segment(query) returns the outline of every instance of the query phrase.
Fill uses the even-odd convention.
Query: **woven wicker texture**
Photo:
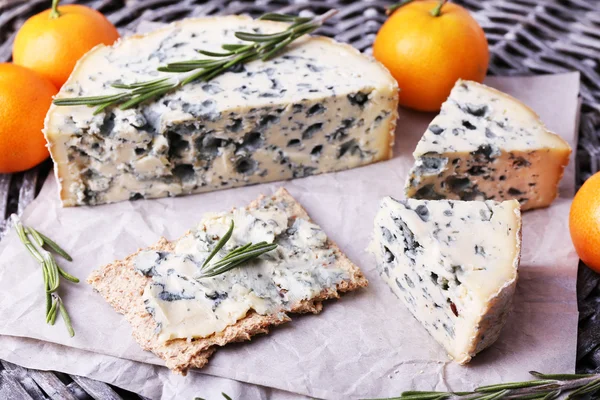
[[[582,104],[577,161],[577,183],[581,184],[589,176],[600,169],[600,0],[453,0],[469,8],[486,32],[492,54],[490,72],[494,75],[523,75],[557,73],[576,70],[580,71],[582,84],[581,91]],[[367,54],[380,25],[386,20],[384,7],[394,1],[372,0],[363,1],[341,0],[260,0],[256,1],[246,0],[81,0],[77,3],[88,5],[101,11],[122,30],[134,30],[142,20],[167,22],[186,17],[221,14],[248,14],[255,17],[267,11],[321,13],[332,7],[341,11],[318,32],[353,45]],[[119,390],[115,391],[107,385],[79,377],[28,370],[5,362],[0,362],[0,398],[62,399],[67,398],[139,398]],[[584,266],[580,266],[578,288],[580,319],[577,369],[581,372],[600,371],[600,277]],[[19,212],[33,199],[51,164],[47,162],[34,170],[14,175],[0,175],[0,237],[3,230],[3,219],[13,212]],[[0,62],[9,60],[15,32],[26,18],[48,7],[50,0],[0,0]]]

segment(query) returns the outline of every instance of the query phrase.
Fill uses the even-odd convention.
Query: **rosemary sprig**
[[[497,384],[478,387],[473,392],[454,392],[410,391],[404,392],[398,397],[371,400],[488,400],[511,399],[525,400],[527,399],[548,400],[557,398],[562,394],[570,393],[563,399],[568,400],[580,398],[600,391],[600,374],[544,374],[530,370],[530,374],[539,379],[529,381]]]
[[[54,325],[58,313],[60,313],[71,338],[75,335],[71,321],[63,301],[60,296],[56,293],[60,284],[60,276],[74,283],[78,283],[79,279],[71,275],[62,269],[57,263],[51,251],[71,262],[73,258],[57,244],[46,236],[31,227],[25,227],[14,213],[11,218],[16,231],[21,241],[32,256],[40,263],[42,271],[44,286],[46,293],[46,323]]]
[[[218,252],[222,249],[232,236],[234,223],[232,219],[229,229],[217,243],[203,264],[199,273],[198,279],[217,276],[234,268],[241,264],[258,257],[276,248],[277,244],[273,243],[261,242],[256,244],[250,243],[240,246],[232,250],[217,262],[210,264],[210,262]]]
[[[209,58],[176,62],[159,67],[158,71],[176,74],[176,75],[138,83],[126,84],[119,82],[113,83],[112,87],[124,91],[108,95],[54,99],[53,104],[60,106],[74,106],[78,105],[97,106],[94,114],[98,114],[108,107],[119,105],[119,109],[127,109],[138,105],[147,100],[161,96],[169,92],[195,81],[208,81],[236,67],[258,59],[265,61],[275,56],[285,47],[300,37],[311,33],[320,27],[324,21],[336,14],[338,10],[332,9],[319,16],[311,18],[301,17],[283,14],[270,13],[263,15],[258,19],[290,23],[289,27],[283,31],[271,34],[264,34],[244,32],[235,32],[236,38],[250,43],[246,44],[222,44],[223,53],[203,50],[196,51]]]

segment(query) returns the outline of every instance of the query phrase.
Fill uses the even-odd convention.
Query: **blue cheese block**
[[[516,99],[496,90],[475,82],[458,80],[447,101],[443,104],[439,115],[434,118],[414,151],[415,164],[410,171],[406,184],[406,196],[419,199],[503,200],[512,199],[518,200],[523,210],[548,206],[557,196],[559,182],[568,163],[571,150],[568,144],[557,135],[547,130],[539,118],[532,110]]]
[[[501,202],[487,201],[420,200],[412,199],[400,201],[387,197],[382,200],[374,224],[374,232],[369,249],[375,256],[380,274],[394,292],[437,342],[441,344],[455,361],[462,364],[469,362],[473,356],[490,345],[497,339],[510,311],[516,285],[521,246],[521,219],[519,203],[515,200]]]
[[[367,281],[361,272],[308,216],[306,212],[283,188],[270,197],[262,197],[248,206],[228,212],[204,215],[199,225],[174,242],[162,239],[155,245],[95,271],[87,281],[132,324],[134,337],[145,350],[149,350],[165,360],[167,367],[184,374],[190,367],[202,368],[218,346],[237,341],[248,340],[255,334],[268,332],[269,327],[290,321],[290,313],[321,312],[323,300],[339,297],[339,293],[354,290],[367,285]],[[212,277],[202,277],[203,265],[219,241],[227,232],[233,220],[234,228],[231,237],[210,262],[217,262],[229,252],[245,244],[265,242],[278,244],[275,249],[226,272]]]
[[[94,108],[83,106],[52,106],[47,115],[44,131],[55,166],[55,173],[60,184],[60,196],[64,206],[91,205],[127,200],[183,195],[348,169],[390,158],[397,115],[397,83],[382,65],[351,47],[326,38],[306,36],[293,43],[280,54],[267,62],[258,60],[235,68],[207,82],[197,82],[128,110],[112,107],[94,116]],[[158,72],[157,68],[171,62],[204,58],[195,51],[199,49],[222,52],[222,44],[243,43],[233,35],[237,31],[272,33],[286,29],[287,24],[235,16],[183,20],[148,35],[128,37],[111,46],[98,46],[81,59],[56,98],[117,94],[114,83],[129,84],[166,77],[174,81],[188,75]]]

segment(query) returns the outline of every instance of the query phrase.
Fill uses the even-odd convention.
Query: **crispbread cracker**
[[[252,336],[261,333],[268,333],[269,328],[291,320],[288,315],[261,315],[251,310],[246,316],[223,330],[208,337],[191,340],[177,339],[162,343],[158,341],[155,331],[156,325],[152,317],[146,310],[142,297],[144,289],[151,278],[136,272],[134,268],[134,259],[142,249],[122,260],[113,262],[93,272],[87,281],[111,304],[116,311],[124,315],[133,328],[133,336],[143,349],[151,351],[164,360],[168,368],[185,375],[189,368],[202,368],[216,349],[216,346],[223,346],[231,342],[250,340]],[[290,313],[319,313],[322,308],[322,300],[339,297],[339,292],[351,291],[369,284],[362,273],[341,251],[329,238],[327,244],[336,254],[335,266],[348,272],[350,279],[342,281],[334,287],[328,288],[312,299],[300,301],[291,307]],[[272,197],[275,201],[281,201],[287,205],[287,214],[293,218],[311,219],[299,203],[284,189],[280,188]],[[170,242],[163,237],[158,242],[149,248],[155,250],[172,251],[176,242]],[[246,207],[249,209],[258,208],[263,195]]]

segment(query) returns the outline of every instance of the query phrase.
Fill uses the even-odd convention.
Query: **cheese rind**
[[[515,200],[502,202],[456,201],[448,200],[432,201],[411,199],[399,201],[387,196],[381,201],[380,208],[375,218],[373,238],[368,249],[375,255],[379,272],[395,294],[402,300],[414,316],[445,349],[454,360],[462,364],[466,363],[477,353],[490,345],[497,339],[510,311],[516,285],[521,245],[521,221],[519,205]]]
[[[108,203],[122,200],[182,195],[271,181],[288,179],[351,168],[390,158],[397,113],[397,84],[384,67],[351,47],[323,37],[304,37],[293,43],[281,54],[268,61],[254,61],[214,78],[209,82],[195,82],[129,110],[113,107],[93,116],[94,109],[86,106],[52,106],[47,114],[44,132],[54,161],[64,206]],[[184,20],[147,35],[129,37],[111,46],[98,46],[81,59],[56,98],[112,94],[121,91],[110,86],[115,82],[132,83],[175,75],[156,71],[158,67],[170,62],[199,58],[196,49],[219,51],[223,43],[242,43],[233,35],[237,31],[278,32],[288,25],[269,21],[256,21],[245,17],[229,16]]]
[[[415,164],[409,174],[406,184],[406,196],[421,199],[502,200],[515,199],[519,201],[523,210],[548,206],[557,196],[559,183],[565,167],[568,163],[571,150],[567,143],[557,135],[547,130],[536,114],[521,102],[503,93],[475,82],[459,80],[441,110],[431,123],[414,151]]]

